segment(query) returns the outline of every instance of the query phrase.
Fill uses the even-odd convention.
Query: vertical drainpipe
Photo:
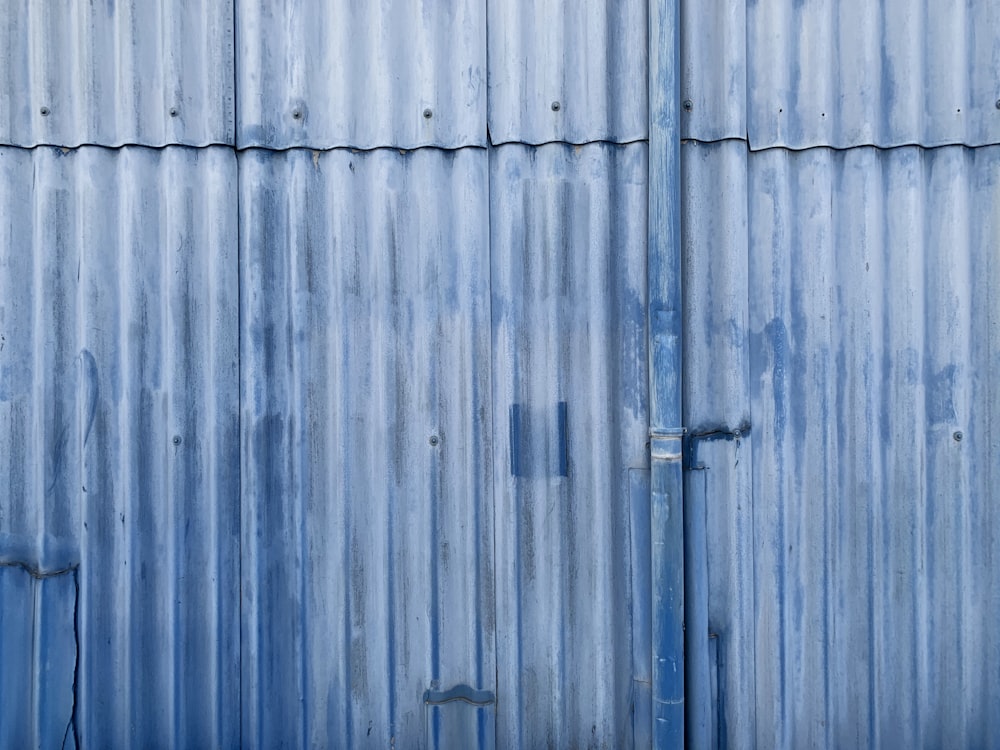
[[[653,748],[679,750],[685,745],[684,629],[684,583],[682,429],[682,312],[680,196],[679,78],[680,65],[679,0],[649,0],[649,99],[648,330],[650,386],[650,432],[652,576],[652,646]]]

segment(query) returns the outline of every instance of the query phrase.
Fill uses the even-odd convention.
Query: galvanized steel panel
[[[445,3],[370,2],[314,0],[238,0],[237,5],[238,34],[237,83],[240,119],[238,133],[239,147],[262,146],[273,148],[350,146],[358,148],[486,145],[486,5],[482,2],[455,0]]]
[[[39,729],[23,736],[47,746],[78,746],[231,745],[238,741],[238,470],[236,341],[237,303],[235,159],[230,149],[85,149],[0,149],[0,204],[6,207],[0,239],[0,561],[4,566],[3,609],[16,612],[7,584],[32,587],[36,611],[24,620],[22,637],[0,641],[6,684],[36,685]],[[24,704],[4,699],[0,727],[22,727]],[[32,643],[39,644],[27,659],[12,658]],[[51,743],[51,719],[58,722],[58,742]]]
[[[729,138],[746,139],[747,133],[747,6],[742,0],[681,0],[681,110],[680,125],[682,137],[707,141]]]
[[[682,148],[682,209],[685,316],[683,371],[685,420],[687,424],[685,506],[686,572],[688,578],[686,648],[688,720],[686,734],[691,747],[754,747],[755,728],[754,611],[754,538],[751,458],[757,426],[751,422],[748,276],[750,263],[747,188],[747,148],[741,140],[708,145],[685,144]]]
[[[561,0],[489,2],[489,130],[492,143],[520,142],[538,144],[554,141],[581,143],[602,140],[625,143],[646,138],[648,131],[647,60],[647,3],[642,0],[618,0],[614,2],[576,3]]]
[[[974,0],[965,3],[901,0],[868,1],[812,0],[805,2],[717,2],[694,3],[684,15],[684,81],[681,97],[691,103],[683,122],[684,137],[702,140],[748,136],[752,148],[875,145],[882,146],[963,144],[973,146],[1000,143],[1000,91],[997,87],[997,69],[1000,58],[1000,5],[994,0]]]
[[[741,413],[734,405],[743,390],[750,403],[751,441],[717,444],[707,455],[708,514],[709,628],[726,639],[753,640],[754,700],[728,690],[728,704],[714,706],[713,721],[757,726],[755,734],[728,734],[730,744],[776,747],[993,746],[1000,735],[994,707],[1000,700],[1000,652],[992,634],[1000,609],[996,560],[1000,554],[1000,518],[991,503],[998,480],[996,429],[1000,405],[991,377],[1000,367],[995,299],[1000,289],[1000,149],[918,148],[746,152],[733,144],[703,146],[687,145],[686,174],[701,173],[687,195],[688,232],[706,231],[709,250],[731,236],[740,254],[739,228],[713,218],[747,210],[747,261],[698,261],[701,269],[729,267],[713,287],[695,284],[688,347],[709,348],[732,374],[719,376],[703,357],[704,374],[689,370],[689,409],[695,422],[728,424]],[[732,502],[752,502],[751,515],[713,514],[712,504],[729,493]],[[730,657],[716,662],[719,684],[736,685]],[[755,602],[751,627],[745,592],[752,576]],[[745,492],[747,455],[752,456],[752,497]],[[752,517],[753,550],[748,556],[745,543]]]
[[[155,146],[170,144],[204,145],[235,142],[233,1],[197,0],[110,0],[64,3],[11,0],[0,5],[0,144],[27,146],[46,144],[65,146],[141,144]]]
[[[240,155],[243,424],[243,742],[247,747],[380,745],[491,748],[494,734],[496,681],[493,553],[488,182],[486,150],[422,150],[401,154],[394,150],[275,153],[250,149]]]
[[[649,623],[633,621],[633,605],[648,616],[648,536],[633,592],[630,509],[640,530],[649,524],[648,479],[629,471],[647,469],[648,389],[646,342],[646,144],[593,144],[581,147],[556,144],[535,148],[509,144],[491,152],[491,224],[494,390],[493,399],[496,503],[498,720],[497,743],[499,747],[621,747],[633,745],[633,706],[648,707]],[[633,682],[633,640],[647,647],[636,657],[647,683]],[[637,727],[647,739],[650,726]]]

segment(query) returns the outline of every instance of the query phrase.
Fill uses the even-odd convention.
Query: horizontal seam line
[[[403,153],[430,150],[445,152],[457,152],[467,150],[477,150],[486,151],[492,148],[501,148],[507,146],[519,146],[533,148],[555,145],[579,147],[598,144],[614,146],[627,146],[642,143],[648,143],[648,137],[625,141],[598,139],[578,142],[562,140],[553,140],[540,142],[508,141],[483,145],[473,144],[453,147],[433,145],[424,145],[413,147],[386,145],[363,147],[345,145],[329,147],[318,147],[306,145],[294,145],[280,148],[258,145],[240,146],[224,143],[215,143],[196,145],[177,143],[162,145],[153,145],[137,143],[127,143],[119,145],[111,145],[95,143],[83,143],[72,146],[44,143],[28,146],[13,144],[0,144],[0,149],[31,151],[42,149],[57,149],[69,152],[87,148],[96,148],[111,151],[119,151],[127,149],[142,149],[154,151],[162,151],[173,148],[192,150],[208,150],[222,148],[239,153],[253,151],[276,153],[288,153],[300,151],[314,153],[328,153],[346,151],[353,153],[365,153],[383,151],[393,151]]]
[[[46,570],[21,561],[0,561],[0,568],[14,568],[22,570],[32,577],[39,580],[49,578],[57,577],[73,573],[80,568],[78,562],[62,568],[51,570]]]
[[[844,152],[860,149],[872,149],[878,151],[891,151],[903,149],[916,148],[926,151],[957,147],[972,150],[984,148],[994,148],[1000,145],[1000,141],[974,145],[959,142],[928,145],[915,142],[911,142],[889,145],[880,145],[872,143],[859,143],[846,146],[837,146],[825,144],[817,144],[799,147],[793,147],[785,145],[753,146],[748,139],[744,137],[729,136],[724,138],[712,139],[705,139],[689,137],[682,137],[681,144],[693,143],[700,145],[711,145],[732,142],[745,144],[749,153],[761,153],[771,151],[784,151],[796,153],[818,150]]]

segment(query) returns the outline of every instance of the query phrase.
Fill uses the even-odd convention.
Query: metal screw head
[[[561,107],[561,103],[558,101],[553,101],[551,104],[551,111],[556,112],[560,111]]]
[[[953,438],[956,442],[960,442],[962,441],[964,436],[962,432],[961,431],[957,431],[953,433]]]
[[[176,107],[172,107],[169,109],[169,113],[171,117],[176,117],[178,114],[178,110]]]
[[[297,108],[292,111],[292,115],[293,119],[299,120],[302,119],[302,111]]]
[[[440,438],[435,434],[434,434],[429,437],[429,444],[432,446],[436,446],[440,443]]]
[[[687,112],[691,112],[693,108],[693,102],[689,99],[685,99],[682,104],[683,109]]]
[[[46,106],[42,106],[40,109],[40,114],[43,116],[48,116],[50,113],[50,109]]]
[[[181,444],[182,440],[182,439],[179,435],[175,435],[172,440],[173,444],[176,446]]]
[[[432,110],[429,108],[425,108],[422,113],[424,118],[428,119],[432,118],[433,114]]]
[[[1000,109],[1000,99],[998,99],[995,104],[996,107],[999,111]]]

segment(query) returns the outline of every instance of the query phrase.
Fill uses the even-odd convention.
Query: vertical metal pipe
[[[650,404],[652,584],[652,622],[653,740],[655,748],[683,748],[685,739],[684,630],[684,578],[681,361],[682,345],[681,249],[680,237],[679,36],[679,0],[651,0],[649,8],[649,173],[648,272]]]

